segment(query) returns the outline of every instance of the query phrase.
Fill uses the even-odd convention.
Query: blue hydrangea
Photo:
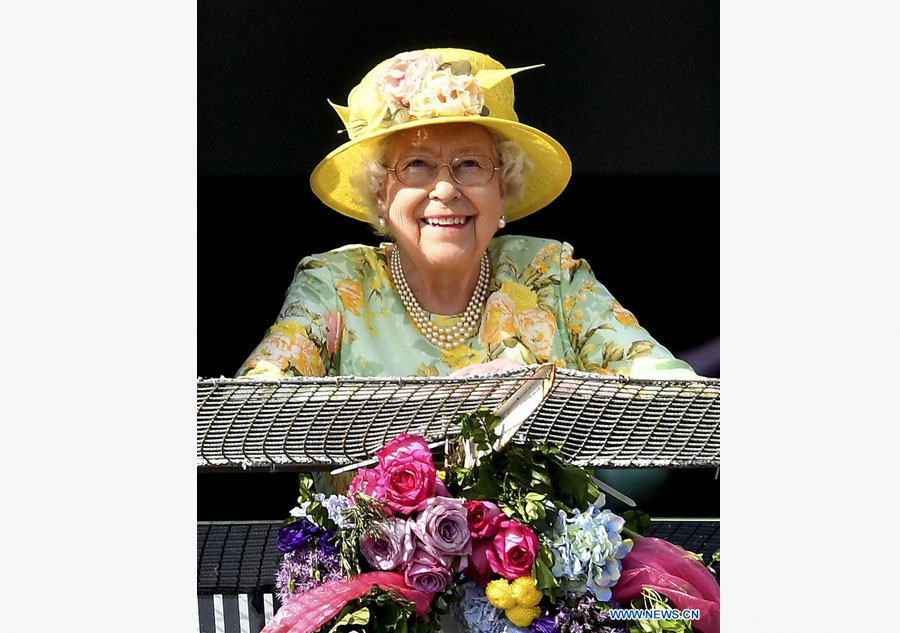
[[[553,556],[552,574],[560,580],[564,590],[578,594],[591,593],[600,601],[607,602],[611,597],[611,587],[619,580],[621,569],[621,561],[630,551],[633,544],[631,539],[621,539],[621,532],[624,526],[624,519],[607,510],[601,510],[596,504],[591,504],[582,512],[575,508],[571,517],[561,510],[553,527],[547,535],[547,543]]]
[[[349,498],[343,495],[332,495],[328,497],[321,499],[320,502],[327,510],[329,518],[337,525],[338,529],[344,529],[350,526],[346,516],[347,509],[351,507],[351,503]]]
[[[314,501],[320,503],[326,510],[330,519],[337,525],[338,529],[343,529],[350,527],[349,522],[346,517],[346,511],[351,506],[349,498],[343,495],[335,495],[327,496],[321,493],[316,493],[313,497]],[[294,517],[308,518],[308,509],[312,502],[308,500],[302,503],[290,511],[290,515]]]
[[[529,629],[515,626],[506,617],[503,611],[491,605],[486,596],[484,587],[473,582],[467,581],[459,585],[456,590],[460,598],[459,602],[454,605],[452,614],[459,622],[466,633],[529,633]]]

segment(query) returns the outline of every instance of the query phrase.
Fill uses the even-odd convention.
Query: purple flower
[[[451,579],[451,573],[438,559],[422,548],[417,548],[405,571],[405,579],[408,585],[414,588],[427,593],[438,593],[445,590]]]
[[[408,562],[415,548],[415,543],[409,535],[409,530],[406,519],[400,518],[390,518],[375,525],[363,535],[360,541],[360,548],[366,560],[376,569],[384,571],[394,570],[404,563]]]
[[[609,619],[607,605],[598,601],[590,592],[582,595],[571,594],[565,599],[561,601],[560,609],[556,617],[556,623],[560,633],[625,633],[625,621],[613,621]]]
[[[310,590],[326,582],[342,578],[338,552],[327,553],[318,548],[314,540],[310,540],[304,545],[284,555],[276,581],[279,598],[283,603],[293,596]]]
[[[331,555],[337,553],[337,547],[329,542],[334,539],[336,532],[334,531],[326,531],[319,537],[318,547],[320,552],[326,555]]]
[[[277,546],[279,550],[286,553],[290,552],[307,543],[310,538],[316,536],[320,529],[314,524],[302,517],[300,520],[291,523],[281,528],[278,533]]]
[[[533,620],[529,628],[530,633],[558,633],[558,630],[555,621],[553,617],[541,617]]]
[[[440,560],[446,566],[461,572],[467,565],[467,559],[472,550],[470,534],[467,519],[467,511],[463,500],[444,497],[434,497],[427,500],[417,518],[409,524],[421,547]]]

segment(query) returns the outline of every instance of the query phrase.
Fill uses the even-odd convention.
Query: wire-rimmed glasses
[[[457,157],[450,163],[442,163],[433,157],[420,155],[404,156],[398,160],[394,167],[385,167],[389,171],[393,171],[400,182],[405,185],[413,187],[420,187],[432,183],[436,178],[440,169],[444,166],[448,167],[452,179],[459,184],[465,186],[476,186],[483,185],[490,181],[494,174],[499,168],[491,157],[476,155],[464,155]]]

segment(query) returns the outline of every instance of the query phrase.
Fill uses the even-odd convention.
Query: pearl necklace
[[[419,305],[406,280],[400,261],[399,249],[395,247],[392,252],[390,266],[394,283],[410,318],[422,334],[435,346],[449,350],[461,344],[473,335],[477,327],[487,294],[487,288],[490,277],[490,261],[486,252],[482,257],[478,281],[468,305],[459,322],[448,328],[436,326],[431,320],[427,312]]]

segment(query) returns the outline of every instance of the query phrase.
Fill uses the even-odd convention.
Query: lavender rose
[[[360,543],[361,550],[366,560],[377,570],[388,571],[396,569],[409,560],[415,548],[415,543],[410,533],[406,519],[398,518],[390,518],[375,525],[362,536]]]
[[[461,571],[466,568],[468,555],[472,552],[472,547],[467,517],[467,510],[462,499],[444,497],[434,497],[427,500],[415,521],[409,524],[418,541],[420,547],[439,559],[448,567]]]
[[[408,585],[418,590],[428,593],[438,593],[445,590],[451,579],[451,573],[438,559],[422,548],[417,548],[405,571],[405,580]]]

